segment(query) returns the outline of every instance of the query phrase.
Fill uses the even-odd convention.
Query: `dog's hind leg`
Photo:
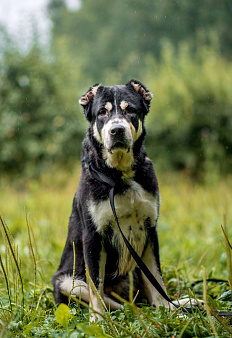
[[[82,230],[80,214],[77,209],[77,201],[75,195],[73,202],[73,207],[69,222],[69,226],[68,235],[66,242],[65,247],[63,251],[60,264],[58,269],[52,277],[52,283],[54,287],[54,294],[55,300],[57,307],[60,303],[64,303],[68,304],[68,298],[61,293],[60,286],[60,282],[63,280],[64,276],[71,276],[74,274],[77,279],[84,281],[85,279],[85,265],[83,251],[82,234]],[[73,248],[75,244],[75,249]]]
[[[63,275],[59,277],[58,281],[59,285],[59,289],[61,293],[63,292],[68,295],[75,296],[85,302],[89,303],[89,292],[88,287],[86,282],[79,279],[74,279],[73,281],[73,276],[69,275]]]

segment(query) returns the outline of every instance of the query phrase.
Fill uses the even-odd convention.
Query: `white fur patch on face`
[[[124,119],[115,119],[109,121],[103,128],[101,133],[99,133],[96,122],[94,123],[93,128],[93,135],[98,142],[104,145],[103,152],[103,157],[109,167],[118,169],[118,170],[122,171],[122,178],[132,178],[134,173],[131,168],[134,162],[133,149],[133,145],[142,133],[142,123],[139,119],[139,127],[137,131],[135,129],[133,125],[129,123]],[[111,150],[111,142],[110,129],[115,122],[125,127],[125,135],[127,139],[128,148],[124,149],[117,149]]]
[[[103,142],[102,143],[102,138],[98,130],[96,122],[95,122],[93,126],[93,135],[98,142],[102,144]]]
[[[104,145],[104,146],[107,150],[111,150],[111,146],[112,138],[111,140],[110,130],[113,125],[118,124],[119,124],[125,128],[125,137],[128,144],[128,148],[132,147],[133,143],[133,138],[132,136],[130,124],[124,119],[120,119],[116,118],[118,119],[110,119],[104,126],[102,130],[102,137]]]
[[[139,126],[137,132],[132,123],[127,122],[126,119],[115,119],[109,121],[103,128],[100,137],[100,134],[97,135],[97,130],[95,133],[96,125],[94,128],[94,134],[96,138],[97,138],[99,142],[104,144],[103,157],[109,167],[122,171],[123,175],[123,178],[132,178],[134,173],[131,168],[134,162],[133,149],[133,145],[137,140],[140,136],[142,132],[142,123],[139,119]],[[115,149],[111,150],[111,141],[110,129],[114,124],[118,124],[122,125],[125,129],[125,136],[127,139],[128,148],[124,149]]]
[[[128,102],[127,102],[123,100],[122,102],[121,100],[120,106],[122,110],[125,110],[128,106]]]
[[[133,143],[135,143],[138,139],[140,136],[142,132],[142,123],[140,119],[139,121],[139,126],[137,132],[135,129],[133,125],[134,124],[130,124],[132,134],[133,138]]]
[[[130,181],[130,187],[124,194],[115,196],[115,207],[120,226],[124,234],[137,253],[141,256],[143,252],[146,241],[146,233],[144,227],[144,222],[148,217],[153,227],[158,217],[159,196],[155,197],[143,189],[141,185],[134,181]],[[114,232],[112,241],[114,246],[116,247],[120,254],[117,274],[122,275],[127,273],[135,268],[136,264],[125,244],[117,226],[110,206],[109,199],[97,203],[90,201],[88,207],[89,212],[99,232],[103,232],[109,224],[113,229]]]
[[[139,125],[138,129],[136,133],[136,136],[135,141],[141,136],[142,132],[142,123],[140,119],[139,121]]]
[[[132,145],[133,147],[133,137],[131,127],[129,123],[124,119],[115,119],[110,121],[102,128],[102,142],[104,145],[103,153],[103,157],[109,167],[115,168],[123,172],[124,177],[133,177],[133,173],[131,169],[134,159]],[[118,124],[122,125],[125,129],[125,136],[128,147],[124,149],[115,149],[111,150],[112,145],[112,141],[110,133],[110,129],[114,124]]]
[[[113,107],[111,102],[107,102],[105,105],[105,109],[109,111],[111,111]]]

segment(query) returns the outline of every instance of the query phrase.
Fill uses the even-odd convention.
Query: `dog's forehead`
[[[119,105],[122,101],[126,101],[131,104],[133,103],[134,104],[139,103],[140,99],[140,97],[136,91],[132,90],[131,90],[125,85],[115,85],[113,86],[107,86],[103,87],[103,89],[97,93],[96,97],[96,101],[100,104],[104,104],[108,102]]]

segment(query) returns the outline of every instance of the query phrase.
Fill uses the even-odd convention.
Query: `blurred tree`
[[[232,64],[220,57],[217,49],[200,45],[193,59],[190,48],[186,44],[182,44],[176,56],[172,46],[167,43],[163,51],[159,68],[155,67],[155,62],[151,58],[148,69],[153,69],[147,75],[147,84],[154,95],[151,111],[148,116],[148,130],[147,147],[151,155],[161,167],[174,170],[184,170],[192,176],[202,180],[216,178],[223,174],[230,174],[232,166],[232,121],[231,117],[232,111],[232,98],[231,94],[232,84]]]
[[[78,68],[73,66],[71,62],[66,59],[55,60],[42,57],[41,52],[35,47],[28,55],[24,56],[16,51],[6,52],[0,63],[0,72],[1,76],[0,87],[0,102],[1,106],[0,117],[0,171],[14,174],[39,175],[42,170],[50,163],[57,162],[67,163],[70,158],[79,154],[81,146],[82,139],[85,129],[81,115],[77,113],[77,103],[78,93],[76,88],[80,77]]]
[[[31,176],[39,175],[49,163],[66,164],[72,163],[73,157],[79,157],[82,139],[87,125],[76,100],[89,86],[97,82],[101,82],[106,85],[124,83],[133,77],[138,78],[155,94],[148,117],[148,135],[146,143],[150,156],[155,159],[161,168],[183,170],[196,177],[204,177],[205,173],[218,175],[232,172],[232,138],[231,129],[232,95],[232,71],[231,62],[224,57],[232,55],[231,14],[230,1],[223,0],[218,4],[216,0],[206,1],[133,0],[109,2],[89,0],[83,1],[79,11],[68,11],[64,0],[50,0],[49,11],[53,24],[52,50],[46,54],[35,46],[27,55],[23,55],[18,51],[11,48],[11,43],[6,43],[5,52],[0,59],[0,172]]]
[[[113,69],[120,70],[125,61],[129,59],[132,67],[122,74],[123,82],[131,76],[141,78],[145,64],[144,56],[149,53],[159,58],[163,39],[168,39],[177,48],[180,41],[187,41],[194,51],[200,38],[206,43],[210,43],[210,36],[212,32],[217,32],[219,39],[222,54],[231,58],[232,54],[232,1],[224,0],[220,1],[214,0],[197,1],[175,0],[120,0],[112,2],[105,0],[93,0],[83,1],[79,10],[75,11],[68,10],[64,0],[50,0],[49,9],[50,16],[53,22],[53,45],[55,49],[57,39],[64,37],[68,40],[68,51],[77,62],[83,61],[83,70],[88,78],[92,78],[103,83],[107,72]]]

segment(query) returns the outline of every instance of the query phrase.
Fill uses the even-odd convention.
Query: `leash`
[[[157,280],[143,261],[131,245],[125,236],[119,224],[115,208],[114,201],[114,197],[116,182],[104,174],[96,170],[89,164],[89,170],[93,178],[94,178],[99,182],[109,185],[111,188],[109,194],[110,203],[113,214],[117,225],[123,239],[128,249],[138,266],[147,278],[164,299],[174,306],[177,310],[180,308],[183,312],[188,313],[192,313],[195,311],[191,308],[188,308],[176,305],[177,304],[173,303]],[[217,312],[216,314],[220,316],[225,316],[229,317],[232,316],[232,312]],[[198,281],[194,283],[193,282],[192,287],[193,287],[197,284],[203,281]],[[216,281],[216,279],[209,279],[206,281]],[[220,282],[225,282],[224,280],[220,280]]]

